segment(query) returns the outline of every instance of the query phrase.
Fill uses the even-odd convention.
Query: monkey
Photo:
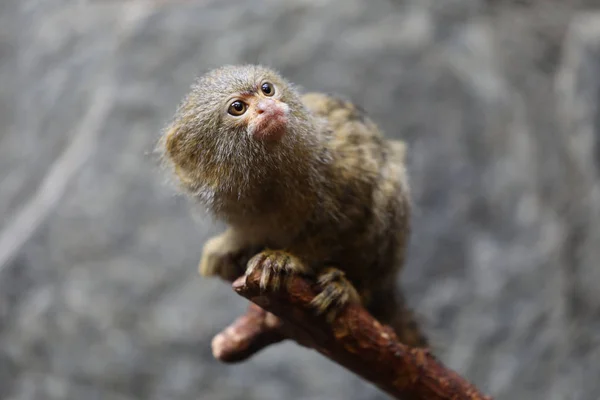
[[[323,291],[311,302],[316,312],[335,316],[349,301],[361,304],[376,318],[394,329],[401,341],[410,346],[426,347],[428,343],[396,284],[396,276],[403,268],[410,229],[410,194],[405,163],[406,145],[403,141],[387,139],[363,109],[338,95],[318,92],[301,93],[298,88],[269,66],[250,65],[226,65],[208,71],[196,80],[161,135],[159,150],[182,190],[202,206],[216,219],[227,224],[227,230],[205,242],[198,268],[201,276],[217,276],[230,280],[261,267],[260,287],[277,290],[292,273],[313,277]],[[247,265],[245,272],[239,265]]]

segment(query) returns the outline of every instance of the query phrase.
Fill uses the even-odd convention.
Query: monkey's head
[[[161,142],[164,155],[173,164],[176,174],[184,187],[206,203],[214,202],[216,194],[235,196],[240,202],[257,191],[257,185],[276,185],[275,179],[285,179],[311,166],[311,160],[317,152],[318,138],[313,118],[302,103],[296,90],[275,71],[261,66],[244,65],[240,66],[226,66],[210,71],[199,78],[188,95],[179,107],[173,121],[166,130]]]

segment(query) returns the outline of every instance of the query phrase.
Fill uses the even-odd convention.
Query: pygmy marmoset
[[[428,342],[419,329],[397,286],[396,275],[403,266],[409,230],[409,191],[404,163],[405,145],[401,141],[386,140],[371,119],[357,106],[336,96],[317,93],[299,94],[292,84],[271,69],[255,65],[218,67],[199,78],[165,130],[160,143],[164,158],[172,168],[182,187],[215,217],[227,223],[227,231],[205,243],[199,269],[203,276],[217,275],[229,280],[241,275],[239,256],[246,255],[247,273],[262,265],[261,286],[277,288],[288,274],[299,273],[312,276],[324,289],[313,302],[317,312],[334,312],[350,301],[359,301],[377,318],[393,327],[402,341],[412,346],[425,346]]]

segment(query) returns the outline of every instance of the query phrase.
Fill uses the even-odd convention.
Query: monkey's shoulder
[[[302,100],[311,113],[315,116],[325,120],[331,133],[329,144],[338,164],[350,174],[356,173],[372,175],[377,173],[387,164],[404,165],[406,147],[402,141],[386,139],[378,127],[370,118],[366,112],[354,103],[338,95],[312,92],[303,95]]]
[[[354,130],[357,128],[364,128],[376,131],[377,129],[365,111],[355,103],[339,95],[327,93],[310,92],[302,95],[302,101],[312,114],[317,117],[326,119],[331,128],[335,130],[339,130],[343,128]]]

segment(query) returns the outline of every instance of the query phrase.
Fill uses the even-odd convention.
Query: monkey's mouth
[[[252,136],[256,139],[261,140],[274,141],[278,141],[286,134],[288,119],[284,112],[273,112],[271,113],[264,113],[256,117],[256,122],[251,131]]]
[[[276,116],[266,116],[261,119],[263,120],[259,122],[254,130],[253,136],[257,139],[262,140],[276,141],[281,139],[285,133],[287,124],[287,118],[281,114]]]

